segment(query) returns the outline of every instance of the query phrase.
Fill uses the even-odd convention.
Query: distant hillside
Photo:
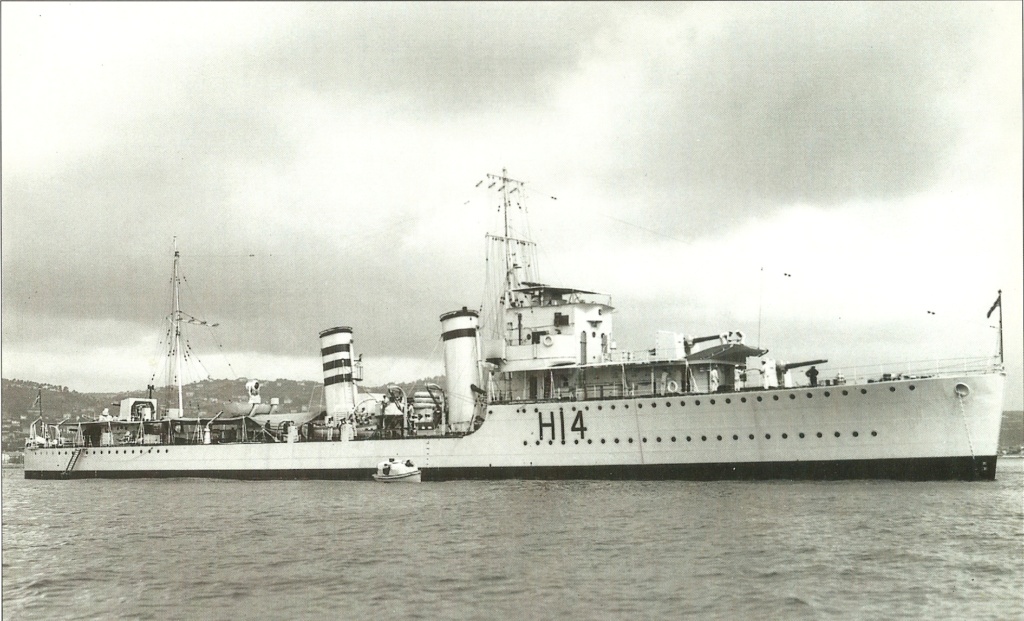
[[[1003,413],[1000,441],[1000,448],[1004,448],[1014,450],[1024,448],[1024,411],[1008,411]]]

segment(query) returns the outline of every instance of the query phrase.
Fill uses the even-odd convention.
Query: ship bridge
[[[614,348],[612,340],[612,314],[614,310],[609,295],[573,288],[552,286],[534,282],[524,282],[521,286],[511,290],[509,304],[504,310],[499,342],[488,344],[487,359],[498,366],[501,373],[575,365],[595,364],[606,361]]]

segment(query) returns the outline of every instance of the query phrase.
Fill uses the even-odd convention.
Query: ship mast
[[[177,248],[176,238],[174,238],[173,287],[173,311],[172,318],[174,330],[174,338],[175,366],[174,373],[177,391],[179,417],[183,416],[183,399],[181,345],[181,316],[179,294],[179,265],[180,253]]]
[[[506,311],[525,302],[525,293],[521,291],[524,283],[538,283],[538,270],[536,256],[536,244],[530,240],[526,221],[525,182],[508,177],[507,169],[502,169],[501,175],[489,174],[475,186],[488,185],[482,190],[488,194],[489,203],[492,191],[500,195],[498,207],[500,221],[491,223],[496,231],[486,233],[487,247],[487,267],[484,298],[481,309],[481,329],[488,334],[484,357],[488,360],[499,360],[504,359]]]
[[[509,196],[514,192],[518,192],[522,195],[525,182],[507,177],[507,169],[503,169],[501,175],[487,174],[487,178],[492,179],[495,183],[500,184],[499,190],[502,197],[501,209],[503,218],[503,227],[502,236],[489,236],[502,243],[504,252],[504,290],[501,296],[504,306],[511,302],[512,292],[519,288],[524,280],[521,276],[520,270],[526,270],[526,277],[530,278],[529,272],[534,266],[533,257],[521,256],[522,252],[529,252],[528,248],[533,246],[533,242],[512,235],[522,235],[523,231],[514,231],[510,225],[510,210],[512,206]]]

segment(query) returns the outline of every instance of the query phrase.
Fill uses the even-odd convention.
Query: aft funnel
[[[354,412],[356,391],[353,379],[352,356],[352,327],[335,327],[320,332],[321,350],[324,378],[324,391],[328,417],[345,418]]]
[[[472,387],[479,384],[478,336],[479,312],[465,308],[440,315],[444,353],[446,390],[448,405],[448,420],[451,431],[460,432],[470,432],[475,410],[475,400]]]

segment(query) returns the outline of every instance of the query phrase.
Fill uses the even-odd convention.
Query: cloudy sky
[[[1022,407],[1022,134],[1021,5],[1016,3],[672,4],[473,4],[3,3],[2,8],[2,376],[65,384],[83,392],[144,387],[160,364],[175,236],[183,258],[185,311],[221,325],[194,335],[193,347],[212,377],[320,379],[317,332],[335,325],[351,325],[371,384],[441,373],[438,315],[483,301],[485,233],[495,218],[495,199],[474,185],[502,168],[528,184],[530,222],[545,281],[609,292],[617,308],[616,337],[620,349],[647,349],[660,328],[699,336],[738,328],[782,359],[828,358],[833,368],[993,356],[998,334],[984,314],[1002,288],[1010,407]]]

